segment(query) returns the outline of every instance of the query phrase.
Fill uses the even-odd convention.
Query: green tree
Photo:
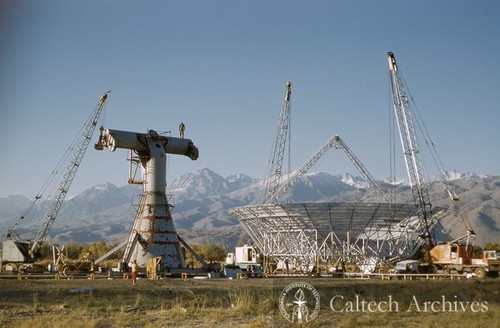
[[[87,248],[87,252],[88,250],[96,259],[108,252],[111,248],[107,245],[105,241],[102,240],[98,242],[90,244]]]
[[[500,251],[500,243],[496,242],[489,242],[485,244],[484,249],[485,250],[496,250]]]
[[[205,262],[221,262],[225,260],[226,255],[226,251],[223,246],[219,245],[213,245],[205,244],[201,245],[195,244],[190,244],[191,248],[200,256],[204,259]],[[193,263],[197,263],[196,259],[191,255],[188,250],[186,253],[186,262],[189,264]]]
[[[473,258],[481,258],[482,256],[483,249],[478,245],[474,245],[473,250]]]
[[[42,246],[40,250],[40,256],[41,254],[40,260],[52,260],[53,258],[52,245],[49,244],[45,242]]]
[[[205,260],[209,262],[220,262],[225,260],[227,254],[223,246],[219,245],[205,245]]]

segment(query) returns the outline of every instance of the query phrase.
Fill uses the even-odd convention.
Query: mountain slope
[[[231,250],[239,239],[246,242],[249,238],[238,221],[227,213],[228,208],[261,203],[265,189],[265,181],[254,179],[243,174],[238,174],[225,178],[209,169],[205,168],[199,171],[185,175],[175,180],[168,186],[167,191],[174,206],[172,214],[177,230],[188,242],[203,243],[218,243]],[[119,188],[111,184],[102,184],[89,189],[65,202],[49,236],[51,241],[62,243],[70,241],[81,242],[94,242],[103,240],[115,242],[127,237],[135,217],[134,203],[138,203],[141,190],[139,186],[126,186]],[[457,215],[459,207],[449,199],[446,188],[451,185],[460,197],[463,211],[477,234],[477,241],[480,245],[490,241],[496,242],[500,241],[500,177],[459,176],[455,174],[456,179],[448,182],[434,182],[429,185],[430,197],[436,205],[450,208],[449,214],[443,221],[443,225],[455,236],[463,235],[466,231],[466,226]],[[287,201],[296,202],[378,202],[382,201],[381,197],[373,192],[359,177],[354,177],[348,174],[337,176],[322,172],[305,174],[295,185]],[[0,227],[3,233],[28,206],[30,202],[28,198],[21,196],[0,197]],[[397,202],[412,202],[412,194],[410,188],[404,184],[392,185],[381,183],[382,188],[394,196]],[[30,228],[25,228],[28,235],[34,235],[42,222],[38,222]],[[47,204],[41,203],[38,209],[46,208]]]

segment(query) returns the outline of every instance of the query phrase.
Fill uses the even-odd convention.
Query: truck
[[[435,245],[430,251],[430,259],[432,264],[438,272],[466,274],[474,274],[479,279],[483,279],[487,276],[497,277],[500,269],[500,251],[494,250],[486,250],[482,252],[482,256],[479,258],[473,258],[473,246],[469,244],[451,243]]]

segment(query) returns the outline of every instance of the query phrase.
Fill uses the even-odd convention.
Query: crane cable
[[[33,227],[35,223],[39,223],[34,218],[43,218],[39,214],[43,208],[34,206],[41,200],[46,202],[48,199],[44,199],[44,194],[55,195],[55,190],[58,186],[61,179],[64,173],[62,171],[68,163],[74,149],[78,143],[79,139],[83,136],[83,132],[95,113],[95,108],[86,120],[73,139],[70,145],[65,151],[50,174],[44,182],[42,186],[37,193],[30,205],[8,230],[8,233],[16,233],[16,230],[20,223],[26,220],[24,224],[28,228]],[[105,105],[102,110],[102,116],[104,116],[105,110]],[[103,123],[105,119],[98,119]]]
[[[21,221],[26,220],[24,225],[28,228],[32,228],[35,223],[35,217],[41,217],[38,215],[42,208],[35,208],[35,206],[40,200],[44,201],[44,194],[53,194],[53,190],[54,190],[61,175],[60,172],[61,168],[63,168],[65,163],[67,163],[69,157],[76,142],[77,138],[75,138],[59,160],[56,164],[55,168],[51,172],[39,190],[28,208],[17,220],[15,223],[9,230],[11,232],[15,231],[18,225],[20,225]]]
[[[396,142],[397,138],[396,135],[397,131],[396,124],[397,126],[394,110],[394,105],[393,98],[391,90],[391,75],[388,71],[388,79],[389,83],[388,94],[389,102],[388,100],[389,123],[388,121],[389,129],[389,154],[390,152],[389,164],[390,168],[389,181],[390,186],[391,186],[389,194],[391,202],[395,204],[398,202],[397,196],[396,169]]]
[[[450,199],[454,201],[454,203],[458,204],[458,211],[457,215],[470,233],[471,232],[474,233],[472,227],[466,218],[466,212],[455,190],[447,183],[448,179],[447,173],[443,163],[440,157],[434,142],[430,134],[419,110],[409,89],[404,80],[403,74],[400,78],[402,78],[407,90],[410,99],[413,106],[410,107],[415,115],[416,121],[418,128],[423,136],[426,145],[436,166],[439,173],[440,180],[444,182],[447,187],[447,191],[450,197]],[[441,226],[449,236],[450,234],[444,228],[440,223]]]
[[[291,104],[289,103],[288,123],[288,155],[287,162],[288,162],[287,179],[290,177],[291,171],[291,121],[292,123],[291,117],[292,113],[291,108]],[[289,191],[287,197],[287,202],[290,203],[291,201],[292,195],[291,191]],[[282,182],[281,180],[280,185]]]

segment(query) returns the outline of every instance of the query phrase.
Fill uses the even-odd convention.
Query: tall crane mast
[[[285,94],[278,123],[276,136],[272,153],[272,157],[270,165],[269,176],[265,199],[266,203],[271,203],[276,200],[273,196],[279,187],[279,183],[282,175],[282,167],[285,150],[286,140],[289,132],[290,118],[290,102],[292,82],[286,82]]]
[[[435,242],[433,237],[430,232],[430,227],[433,220],[433,215],[431,209],[432,205],[430,201],[427,185],[424,178],[421,156],[418,146],[409,98],[405,90],[401,76],[393,53],[388,51],[387,56],[391,79],[391,88],[393,99],[393,108],[397,121],[403,153],[409,180],[415,204],[419,210],[419,217],[423,222],[425,229],[424,239],[427,241],[428,247],[434,246]]]

